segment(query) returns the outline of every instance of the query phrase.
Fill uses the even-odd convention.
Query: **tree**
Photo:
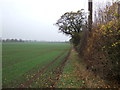
[[[80,10],[76,12],[68,12],[61,16],[61,17],[57,22],[56,24],[59,28],[59,30],[67,35],[70,35],[72,39],[71,40],[73,44],[77,45],[79,43],[80,39],[79,33],[82,31],[82,26],[84,23],[85,19],[85,15],[83,11],[83,9]]]

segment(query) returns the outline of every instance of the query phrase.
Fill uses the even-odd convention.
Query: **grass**
[[[2,72],[3,78],[2,76],[3,83],[3,87],[18,87],[16,86],[20,84],[19,83],[23,82],[27,79],[29,79],[25,77],[31,76],[34,72],[35,73],[42,68],[52,61],[59,55],[64,52],[69,50],[70,46],[69,44],[65,43],[5,43],[1,44],[4,46],[2,47],[3,51],[2,54],[3,58],[2,56],[3,74]]]
[[[70,56],[69,55],[68,61],[67,61],[62,74],[60,78],[56,87],[59,88],[103,88],[110,87],[106,85],[104,80],[100,78],[100,77],[93,74],[94,73],[86,69],[86,65],[82,58],[80,58],[77,52],[73,49],[72,50]]]
[[[69,55],[68,61],[67,61],[62,74],[59,80],[57,87],[60,88],[82,88],[87,86],[83,83],[85,82],[80,76],[79,78],[79,73],[76,72],[78,71],[76,67],[76,62],[77,64],[80,59],[79,60],[78,56],[76,52],[72,50],[70,56]]]
[[[3,43],[3,48],[2,46],[3,52],[2,51],[3,65],[3,74],[2,72],[3,78],[2,76],[3,83],[3,87],[6,88],[16,88],[26,84],[26,82],[29,83],[26,87],[31,88],[53,88],[51,87],[60,88],[106,88],[111,87],[105,83],[105,81],[98,76],[94,74],[86,68],[86,65],[82,58],[80,58],[77,52],[73,49],[71,51],[70,55],[68,53],[70,49],[70,45],[66,43]],[[41,74],[40,71],[40,70],[43,70]],[[45,71],[43,68],[45,68],[46,67]],[[37,75],[37,77],[33,77]],[[31,81],[29,80],[32,80],[32,83]]]

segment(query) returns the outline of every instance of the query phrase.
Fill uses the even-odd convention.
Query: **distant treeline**
[[[16,39],[3,39],[0,41],[5,42],[42,42],[55,43],[69,43],[69,41],[42,41],[32,40],[28,40]]]
[[[26,42],[24,40],[20,39],[2,39],[2,42]]]

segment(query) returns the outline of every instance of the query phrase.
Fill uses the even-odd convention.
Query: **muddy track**
[[[29,80],[25,82],[24,82],[17,87],[20,88],[26,88],[30,86],[42,73],[46,70],[53,64],[62,56],[65,51],[63,52],[58,56],[50,63],[40,70],[38,70],[40,71],[36,73],[36,75],[32,76],[34,77]]]
[[[71,50],[72,49],[70,49],[66,57],[62,60],[61,64],[57,67],[58,68],[54,70],[56,71],[54,71],[56,75],[56,77],[54,77],[52,81],[53,81],[50,86],[52,88],[56,87],[58,82],[59,82],[60,75],[62,75],[65,64],[68,59],[69,55],[70,57]]]

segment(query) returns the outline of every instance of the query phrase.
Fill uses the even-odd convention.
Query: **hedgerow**
[[[106,15],[110,14],[108,15],[112,16],[112,17],[102,23],[93,23],[93,28],[91,32],[87,31],[83,31],[83,37],[82,35],[80,43],[77,48],[77,49],[80,53],[80,54],[83,58],[87,64],[87,66],[86,68],[92,71],[97,75],[101,76],[101,78],[106,79],[111,82],[111,86],[113,83],[117,86],[120,85],[120,19],[117,17],[119,16],[117,12],[115,11],[117,3],[116,2],[109,6],[110,7],[106,6],[106,7],[102,12],[102,14]],[[100,22],[102,22],[101,20]],[[113,11],[115,12],[112,12]]]

